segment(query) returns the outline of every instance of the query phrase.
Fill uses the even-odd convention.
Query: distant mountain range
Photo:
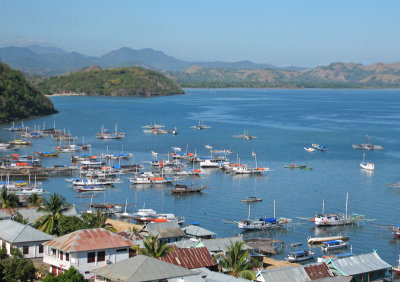
[[[149,48],[138,50],[125,47],[110,52],[99,57],[82,55],[76,52],[70,52],[54,47],[45,47],[37,45],[32,45],[27,47],[6,47],[0,48],[0,60],[11,66],[31,75],[49,76],[65,74],[92,67],[96,65],[96,69],[102,69],[139,66],[143,68],[157,70],[162,72],[185,87],[362,87],[400,87],[400,63],[387,64],[379,63],[367,66],[355,63],[333,63],[329,65],[306,69],[295,67],[281,68],[268,64],[257,64],[250,61],[230,62],[190,62],[178,59],[161,52]]]
[[[68,52],[59,48],[53,47],[44,47],[37,45],[33,45],[25,47],[6,47],[0,48],[0,60],[15,68],[30,74],[36,74],[44,76],[49,76],[63,74],[94,65],[98,65],[102,68],[126,67],[139,66],[156,70],[161,70],[182,71],[194,65],[197,65],[206,68],[253,69],[275,69],[278,67],[268,64],[258,64],[248,61],[232,62],[189,62],[177,59],[162,52],[147,48],[147,49],[136,50],[125,47],[110,52],[98,57],[88,56],[74,52]]]

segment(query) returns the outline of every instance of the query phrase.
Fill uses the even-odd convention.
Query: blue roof
[[[305,253],[305,251],[297,251],[294,253],[299,254]]]
[[[324,243],[330,244],[331,243],[339,243],[341,242],[337,240],[334,240],[330,241],[325,241]]]

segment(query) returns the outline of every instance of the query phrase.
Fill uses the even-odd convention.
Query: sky
[[[32,44],[59,47],[68,51],[74,51],[88,55],[98,56],[123,47],[135,49],[151,48],[186,61],[235,61],[248,60],[258,63],[267,63],[279,66],[295,66],[310,67],[337,62],[354,62],[368,64],[379,62],[400,62],[400,1],[396,0],[344,0],[292,0],[169,0],[78,0],[39,0],[35,1],[9,0],[0,0],[0,46],[26,46]]]

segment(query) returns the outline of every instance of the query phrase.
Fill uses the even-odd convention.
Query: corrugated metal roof
[[[261,273],[265,281],[281,282],[285,282],[289,281],[294,282],[302,282],[311,281],[311,280],[302,266],[294,267],[289,266],[289,267],[278,268],[272,269],[263,270]]]
[[[151,223],[146,225],[145,230],[146,230],[151,234],[155,236],[159,235],[158,236],[159,239],[177,237],[184,237],[185,235],[182,230],[179,226],[177,222],[161,222],[159,223]]]
[[[36,242],[42,242],[50,240],[55,237],[40,231],[27,225],[22,224],[18,222],[9,219],[7,220],[0,220],[0,238],[10,243]]]
[[[236,277],[218,272],[212,271],[206,268],[202,268],[200,269],[196,269],[193,271],[198,271],[204,278],[206,282],[249,282],[249,280],[244,279],[240,278],[236,278]]]
[[[11,215],[10,215],[5,212],[1,210],[0,211],[0,219],[11,219]]]
[[[305,266],[304,265],[304,269],[310,278],[312,280],[314,280],[329,277],[333,276],[333,275],[329,270],[329,269],[326,264],[322,263],[318,263],[320,264],[312,264]]]
[[[162,260],[166,262],[170,263],[190,269],[196,268],[207,267],[215,266],[216,264],[205,246],[200,248],[194,248],[176,249],[165,256],[160,258]]]
[[[213,232],[199,226],[191,225],[189,225],[182,228],[183,232],[187,234],[188,235],[197,236],[195,237],[208,236],[213,236],[217,234]]]
[[[4,212],[9,215],[13,216],[17,210],[24,218],[28,219],[28,224],[31,225],[39,218],[47,214],[47,213],[43,212],[39,212],[38,209],[40,207],[21,207],[17,208],[8,208],[0,209],[0,211]],[[77,213],[74,205],[69,210],[64,213],[63,214],[63,215],[70,216],[77,216]]]
[[[195,275],[196,273],[188,269],[153,258],[141,255],[137,256],[91,271],[92,273],[111,280],[112,281],[123,281],[136,282],[158,280]]]
[[[172,243],[170,243],[181,249],[186,248],[194,248],[199,245],[200,241],[199,241],[196,239],[193,240],[189,239],[183,239],[183,240]]]
[[[95,229],[87,229],[79,230],[55,239],[44,243],[44,244],[53,248],[67,252],[77,252],[93,250],[106,249],[124,247],[129,247],[133,245],[129,240],[121,238],[120,236],[102,228],[97,228]]]
[[[242,237],[238,236],[234,237],[219,238],[213,239],[202,239],[202,242],[207,249],[211,252],[216,252],[221,251],[226,252],[231,244],[233,244],[238,241],[243,241]]]
[[[330,268],[334,267],[340,270],[343,274],[348,275],[354,275],[374,271],[390,268],[392,267],[389,264],[382,260],[376,252],[371,253],[359,255],[345,258],[335,259],[332,260],[332,263],[327,263]]]
[[[141,248],[145,247],[144,246],[143,242],[144,238],[145,237],[140,234],[135,232],[128,231],[125,231],[118,233],[118,235],[125,239],[129,240],[131,241],[133,245],[137,245]]]

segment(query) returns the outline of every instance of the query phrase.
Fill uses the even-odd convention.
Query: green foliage
[[[39,206],[42,202],[42,198],[38,196],[38,194],[36,193],[34,193],[28,197],[28,201],[30,206]]]
[[[149,234],[149,235],[146,239],[145,237],[143,244],[144,244],[144,248],[140,250],[140,254],[146,255],[150,257],[157,258],[162,257],[166,255],[172,251],[173,249],[170,247],[165,243],[161,243],[158,239],[158,235],[156,236]]]
[[[34,280],[36,270],[31,260],[25,259],[21,253],[18,249],[15,248],[11,250],[12,257],[5,259],[0,260],[0,281],[23,281]]]
[[[52,193],[48,198],[43,198],[43,207],[39,208],[38,211],[42,211],[48,213],[41,217],[34,223],[33,227],[34,227],[46,233],[53,235],[58,235],[58,222],[62,214],[66,212],[69,208],[67,203],[64,197],[56,193]]]
[[[17,211],[12,218],[12,220],[16,221],[25,225],[29,223],[29,220],[26,218],[25,218]]]
[[[227,272],[231,275],[237,277],[242,277],[246,279],[252,275],[249,271],[253,266],[253,264],[249,258],[249,251],[243,248],[245,243],[242,241],[238,242],[232,243],[228,246],[228,251],[226,256],[219,255],[215,258],[219,265],[223,270]]]
[[[84,276],[78,271],[75,268],[71,267],[69,269],[56,277],[51,273],[48,274],[43,280],[43,282],[81,282],[85,281]]]
[[[48,98],[44,96],[30,84],[26,80],[20,71],[13,70],[7,65],[0,62],[0,122],[5,122],[26,117],[51,114],[56,112],[51,101]]]
[[[0,251],[0,260],[4,260],[4,259],[8,258],[8,256],[6,248],[1,248]]]
[[[19,201],[19,197],[14,193],[8,193],[6,189],[2,189],[0,195],[0,200],[2,207],[3,208],[18,207],[20,203]]]
[[[70,91],[79,93],[83,92],[89,95],[114,96],[146,96],[159,95],[182,94],[184,93],[178,84],[167,78],[163,75],[157,72],[151,70],[147,70],[139,67],[134,67],[130,68],[121,68],[83,72],[76,72],[68,75],[51,77],[41,82],[36,86],[45,94],[59,93],[65,91]]]
[[[76,216],[67,216],[61,215],[58,221],[58,224],[57,228],[59,237],[81,229],[86,229],[86,225],[84,221],[78,217]]]

